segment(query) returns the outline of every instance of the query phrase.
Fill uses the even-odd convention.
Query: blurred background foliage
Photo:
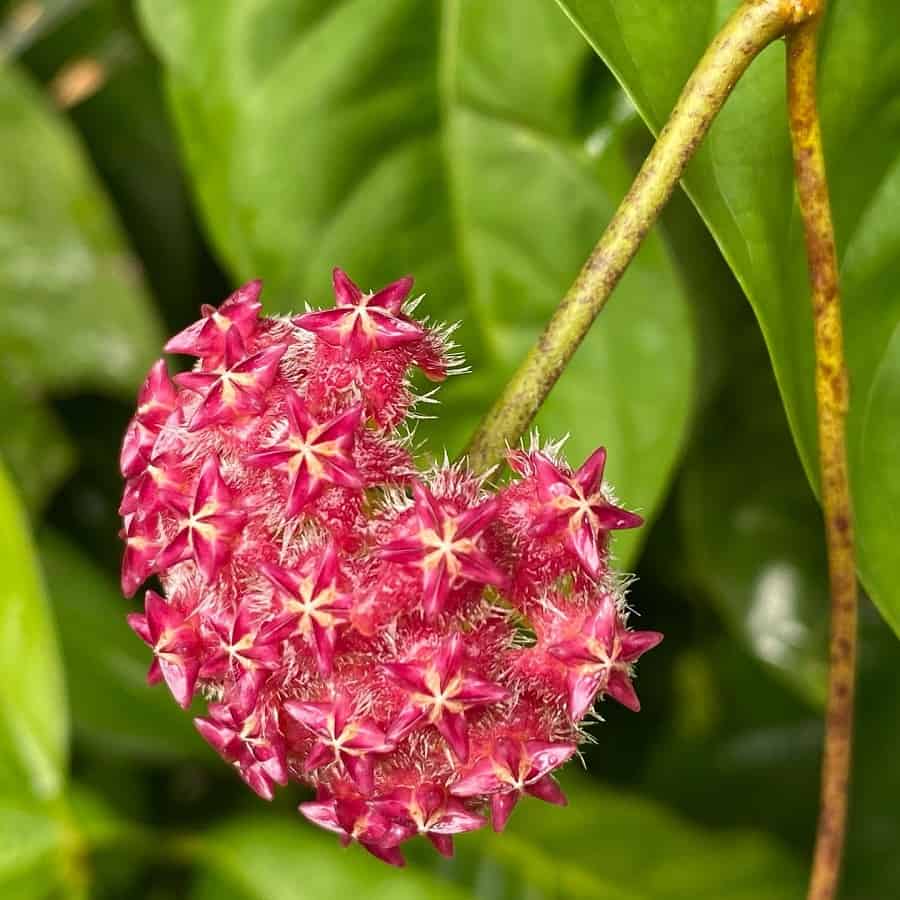
[[[539,417],[546,434],[570,434],[572,461],[603,442],[619,497],[648,516],[641,534],[615,544],[620,563],[640,575],[632,599],[646,626],[666,632],[666,643],[640,665],[641,715],[606,706],[582,771],[567,773],[568,810],[523,802],[505,835],[463,836],[450,863],[416,847],[407,872],[396,872],[314,830],[296,815],[297,788],[264,805],[210,751],[163,690],[144,686],[147,652],[127,628],[117,580],[118,445],[138,384],[164,339],[242,279],[262,275],[270,313],[329,303],[328,274],[337,263],[370,287],[411,270],[435,319],[457,320],[473,373],[443,387],[437,419],[421,423],[431,452],[456,451],[535,336],[609,218],[689,71],[734,0],[665,4],[640,0],[200,0],[0,0],[0,563],[0,896],[16,900],[56,897],[271,900],[311,897],[732,900],[800,897],[815,821],[824,688],[827,591],[818,505],[803,469],[814,470],[808,309],[790,183],[778,47],[769,50],[740,87],[671,205]],[[845,280],[854,407],[850,439],[865,585],[889,622],[900,622],[896,542],[900,360],[898,341],[900,12],[892,0],[836,1],[827,22],[823,104]],[[868,600],[864,602],[852,817],[843,898],[863,900],[900,896],[900,727],[890,699],[900,683],[900,647]]]

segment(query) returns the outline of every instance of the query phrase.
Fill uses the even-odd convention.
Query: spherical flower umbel
[[[152,366],[122,446],[123,592],[130,597],[152,575],[163,591],[146,590],[144,612],[129,615],[129,623],[154,654],[147,680],[166,683],[176,702],[186,709],[198,694],[208,701],[197,730],[258,795],[268,799],[292,778],[313,787],[317,798],[299,806],[305,817],[392,864],[402,864],[401,843],[422,834],[444,855],[452,854],[452,836],[490,824],[501,831],[523,794],[559,805],[567,802],[553,774],[577,752],[586,718],[604,697],[638,710],[632,666],[662,635],[628,629],[623,582],[610,568],[609,533],[641,524],[639,516],[618,507],[603,480],[604,449],[573,472],[555,447],[533,445],[509,453],[510,481],[496,488],[461,462],[417,470],[405,427],[417,400],[409,379],[414,368],[436,382],[461,369],[447,328],[412,318],[411,278],[403,278],[374,293],[364,293],[341,270],[334,270],[335,307],[292,317],[260,317],[260,282],[250,282],[167,343],[167,351],[197,357],[193,369],[170,379],[164,359]]]

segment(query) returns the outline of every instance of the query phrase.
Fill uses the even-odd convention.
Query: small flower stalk
[[[254,792],[269,800],[276,786],[295,779],[314,788],[316,798],[299,806],[304,817],[391,864],[403,864],[402,843],[421,834],[443,855],[452,855],[452,836],[490,825],[501,832],[522,796],[566,804],[553,774],[575,754],[596,704],[607,697],[635,711],[640,705],[632,683],[634,664],[662,635],[628,628],[623,580],[610,567],[610,532],[641,525],[641,517],[618,506],[603,479],[605,451],[600,449],[573,471],[555,446],[532,446],[508,453],[511,480],[496,488],[461,462],[416,469],[408,426],[417,400],[409,379],[415,368],[436,382],[461,369],[447,328],[414,318],[410,277],[364,294],[342,270],[334,270],[335,307],[292,317],[260,317],[260,282],[248,283],[168,342],[166,351],[196,358],[193,369],[170,379],[164,359],[152,366],[122,445],[123,591],[129,597],[152,575],[162,588],[145,593],[144,612],[129,615],[129,624],[153,652],[148,681],[165,682],[176,702],[187,709],[199,694],[208,704],[195,726]]]

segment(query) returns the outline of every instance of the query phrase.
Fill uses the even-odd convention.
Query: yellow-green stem
[[[852,742],[857,634],[857,588],[845,436],[848,390],[844,358],[837,259],[816,99],[818,19],[813,19],[789,34],[787,73],[788,105],[799,203],[804,223],[814,317],[815,371],[822,501],[828,550],[831,597],[830,663],[819,821],[808,895],[809,900],[831,900],[837,895],[846,826]]]
[[[742,74],[765,47],[812,14],[813,0],[745,0],[717,35],[692,74],[657,141],[606,230],[531,351],[473,435],[466,453],[474,470],[485,470],[501,459],[507,445],[515,444],[522,436],[609,297],[647,233],[660,214],[695,151]]]

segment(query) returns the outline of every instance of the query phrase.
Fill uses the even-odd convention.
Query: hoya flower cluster
[[[193,369],[170,379],[164,359],[152,366],[123,444],[123,590],[130,597],[148,577],[156,575],[164,593],[146,590],[145,613],[129,616],[130,625],[154,652],[148,680],[163,681],[184,708],[200,693],[209,703],[195,723],[201,734],[262,798],[293,778],[313,786],[317,798],[300,806],[305,817],[395,865],[403,862],[399,845],[416,834],[425,835],[443,855],[452,853],[452,835],[491,824],[500,831],[523,793],[560,805],[566,801],[552,773],[576,753],[583,721],[603,695],[638,710],[632,679],[633,662],[662,638],[658,633],[628,630],[621,582],[608,568],[608,532],[640,525],[640,517],[617,507],[602,480],[605,452],[599,449],[574,473],[553,448],[512,451],[508,458],[513,480],[496,491],[463,465],[442,464],[420,473],[411,458],[408,422],[415,400],[408,378],[415,367],[437,382],[460,366],[445,329],[414,319],[408,277],[367,295],[338,269],[334,272],[335,308],[289,317],[260,317],[260,282],[250,282],[167,343],[166,351],[198,358]]]

